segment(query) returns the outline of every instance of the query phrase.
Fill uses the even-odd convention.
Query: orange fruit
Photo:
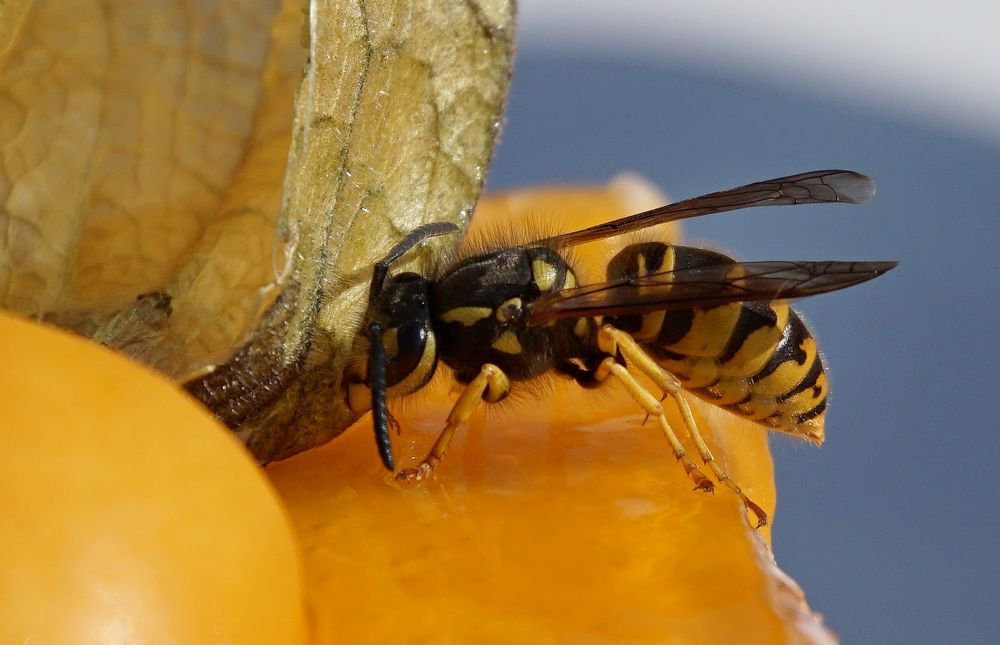
[[[0,503],[4,517],[0,525],[0,594],[0,642],[88,643],[303,643],[307,637],[299,556],[282,506],[264,476],[233,437],[169,381],[91,342],[6,314],[0,314]]]

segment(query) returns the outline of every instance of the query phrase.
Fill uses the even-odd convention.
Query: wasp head
[[[385,257],[375,263],[370,287],[368,313],[355,348],[356,354],[364,351],[368,359],[365,368],[358,366],[348,370],[344,380],[348,408],[359,414],[371,408],[377,445],[384,465],[390,470],[395,469],[388,428],[399,426],[388,412],[386,400],[389,389],[397,396],[419,389],[431,379],[437,364],[437,352],[430,314],[429,295],[429,281],[420,274],[409,272],[389,276],[389,266],[425,239],[454,232],[458,229],[454,224],[439,222],[422,225],[412,231],[396,244]]]

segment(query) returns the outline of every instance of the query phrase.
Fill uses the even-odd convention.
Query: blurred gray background
[[[773,545],[779,565],[802,585],[812,606],[847,643],[995,642],[1000,631],[1000,522],[996,497],[1000,488],[1000,434],[994,409],[1000,365],[1000,261],[1000,47],[989,34],[1000,24],[1000,10],[984,2],[960,1],[936,8],[870,6],[851,0],[832,5],[759,2],[753,12],[716,3],[628,1],[603,9],[603,3],[529,0],[522,2],[521,44],[505,131],[488,182],[492,190],[553,182],[602,182],[624,169],[638,171],[679,199],[785,174],[832,167],[861,170],[877,179],[879,194],[868,206],[815,206],[746,211],[702,218],[686,225],[686,239],[730,251],[742,259],[897,259],[901,267],[870,284],[799,302],[827,357],[833,390],[825,444],[820,450],[777,436],[772,442],[779,486]]]

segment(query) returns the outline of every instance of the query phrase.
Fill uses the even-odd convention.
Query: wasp
[[[891,261],[784,261],[740,262],[715,251],[654,241],[629,244],[608,260],[604,282],[580,285],[570,259],[573,246],[636,231],[665,222],[751,207],[827,203],[865,203],[875,195],[871,178],[853,171],[823,170],[777,178],[685,200],[583,229],[481,252],[460,260],[433,279],[414,272],[390,273],[391,265],[424,240],[457,231],[451,223],[431,223],[413,230],[373,267],[366,320],[355,347],[368,360],[350,369],[345,380],[347,404],[356,412],[372,411],[377,447],[386,469],[395,470],[389,429],[398,425],[387,409],[387,397],[403,396],[426,385],[442,361],[464,387],[435,443],[418,467],[399,471],[397,478],[416,481],[428,477],[443,457],[457,427],[466,422],[481,401],[497,403],[509,395],[513,382],[527,381],[552,371],[590,389],[612,379],[621,383],[639,407],[659,425],[675,457],[700,491],[713,492],[715,484],[688,454],[663,412],[662,402],[668,398],[676,404],[703,466],[740,498],[762,527],[768,518],[714,459],[681,392],[685,391],[770,429],[822,443],[828,386],[822,359],[813,336],[787,300],[841,289],[873,279],[897,265]],[[642,373],[661,393],[657,397],[635,376]]]

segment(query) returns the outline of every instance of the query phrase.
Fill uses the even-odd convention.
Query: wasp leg
[[[718,481],[728,487],[740,498],[744,505],[757,519],[756,529],[767,525],[768,517],[761,507],[748,498],[734,481],[729,476],[725,469],[718,464],[700,433],[689,404],[681,394],[681,385],[677,378],[659,365],[647,354],[629,334],[609,325],[603,325],[598,332],[598,345],[602,351],[616,356],[619,351],[629,364],[633,365],[653,381],[663,393],[673,399],[677,405],[691,437],[704,464],[709,467]]]
[[[700,471],[695,463],[687,456],[686,451],[667,421],[659,401],[646,390],[625,367],[615,361],[613,357],[609,356],[600,363],[594,374],[595,380],[602,382],[611,376],[617,378],[624,386],[635,402],[650,416],[656,418],[676,457],[695,484],[697,489],[712,493],[715,485]]]
[[[481,367],[480,371],[466,387],[456,402],[447,418],[447,423],[427,455],[417,468],[402,469],[396,476],[397,480],[418,481],[427,478],[444,456],[452,439],[456,428],[467,421],[481,401],[492,403],[500,401],[510,393],[510,383],[508,377],[497,365],[486,363]]]

